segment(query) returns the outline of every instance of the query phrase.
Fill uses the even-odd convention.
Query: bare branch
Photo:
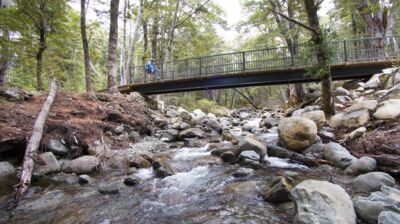
[[[275,13],[279,15],[290,22],[294,23],[312,32],[316,34],[318,34],[318,31],[310,27],[303,23],[289,17],[283,14],[272,9],[268,9],[274,13]]]

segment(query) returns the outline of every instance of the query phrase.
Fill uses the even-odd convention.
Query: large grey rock
[[[373,115],[376,119],[395,119],[399,117],[400,115],[400,99],[390,99],[381,103],[382,104]]]
[[[302,118],[306,118],[311,120],[315,122],[318,128],[322,128],[326,121],[325,115],[323,111],[321,110],[314,110],[316,111],[304,112],[301,115]]]
[[[378,224],[399,224],[400,222],[400,214],[390,211],[383,211],[379,214],[378,219]]]
[[[209,118],[207,121],[207,125],[213,129],[214,130],[218,132],[221,132],[222,131],[222,127],[220,123],[215,119],[213,118]]]
[[[226,151],[220,154],[221,159],[225,162],[228,163],[234,163],[236,162],[238,158],[235,153],[229,150]],[[214,150],[213,151],[214,153]]]
[[[254,170],[254,169],[242,167],[241,168],[235,171],[232,175],[237,178],[249,176],[253,175],[255,171]]]
[[[259,154],[254,151],[242,151],[239,156],[240,159],[248,159],[256,161],[259,161],[261,158]]]
[[[168,142],[171,142],[177,140],[178,138],[179,131],[175,129],[169,129],[165,131],[164,131],[162,136],[164,137],[162,138],[166,138]]]
[[[11,102],[17,101],[21,101],[26,100],[32,97],[32,94],[28,94],[22,90],[15,87],[8,87],[6,88],[0,88],[0,97],[4,97],[9,101],[13,101]]]
[[[350,92],[346,89],[342,87],[337,88],[334,92],[334,95],[337,96],[345,96],[350,95]]]
[[[400,213],[400,191],[394,188],[389,187],[385,186],[381,186],[381,191],[374,192],[368,197],[356,197],[354,201],[354,206],[357,213],[357,217],[366,223],[373,224],[377,223],[380,214],[385,211],[389,211],[393,212]]]
[[[382,102],[390,99],[400,99],[400,83],[396,85],[389,89],[387,93],[386,93],[378,99],[378,102]]]
[[[346,168],[345,172],[346,174],[357,175],[366,173],[374,171],[376,168],[377,164],[376,160],[370,157],[365,156],[361,158],[352,163],[351,165]]]
[[[95,171],[99,165],[100,162],[98,158],[94,156],[83,156],[72,160],[64,160],[61,167],[62,171],[66,173],[86,174]]]
[[[290,202],[291,200],[290,193],[293,187],[292,183],[291,182],[288,178],[284,177],[279,177],[275,179],[271,183],[270,187],[263,192],[262,195],[265,201],[271,202],[274,203],[279,203]]]
[[[297,210],[296,220],[295,222],[299,224],[356,224],[356,216],[352,201],[349,196],[343,188],[339,186],[326,181],[306,180],[297,185],[291,192],[291,195],[296,204]]]
[[[38,155],[39,160],[41,160],[41,163],[35,163],[34,170],[34,174],[38,176],[44,175],[57,172],[60,171],[61,167],[59,162],[58,162],[56,158],[52,152],[48,152]]]
[[[203,131],[198,128],[189,128],[191,129],[187,129],[180,132],[178,137],[182,140],[182,139],[189,138],[193,138],[197,137],[202,138],[206,137],[206,135]]]
[[[12,176],[16,175],[16,170],[14,166],[8,162],[0,162],[0,181],[6,180],[8,178]]]
[[[344,111],[349,112],[355,111],[359,110],[366,109],[371,112],[376,110],[377,106],[378,106],[378,102],[375,100],[362,100],[364,101],[360,101],[356,102],[351,106],[345,109],[347,110]]]
[[[368,192],[371,192],[379,190],[382,185],[393,187],[395,184],[395,179],[388,174],[383,172],[372,172],[366,174],[360,175],[353,180],[353,182],[354,186],[360,190]]]
[[[351,128],[357,128],[366,124],[370,119],[369,113],[367,109],[363,109],[361,110],[353,111],[349,113],[346,113],[342,118],[342,123],[344,127]]]
[[[153,169],[155,173],[156,177],[162,178],[173,175],[174,173],[173,169],[171,167],[167,161],[162,159],[155,161],[152,164]]]
[[[361,127],[359,128],[358,128],[345,136],[346,141],[347,140],[350,140],[361,137],[362,135],[363,137],[363,134],[367,132],[367,129],[365,127]]]
[[[98,189],[99,193],[104,194],[119,194],[120,188],[121,188],[121,184],[117,183],[111,183],[107,184],[101,184]]]
[[[259,154],[259,155],[262,159],[266,154],[267,156],[267,148],[264,144],[257,140],[253,138],[249,137],[244,137],[239,143],[239,150],[240,152],[245,151],[254,151]]]
[[[324,158],[329,161],[333,162],[335,166],[343,169],[347,167],[357,160],[357,158],[351,155],[348,150],[339,144],[337,143],[331,142],[329,143],[324,145]]]
[[[187,111],[181,108],[177,111],[179,112],[179,117],[183,119],[181,120],[187,121],[191,121],[192,119],[192,118],[191,114]]]
[[[49,143],[46,148],[54,154],[60,156],[65,156],[67,155],[69,150],[68,149],[60,140],[54,139],[50,139]]]
[[[300,152],[315,142],[317,138],[317,125],[312,121],[308,119],[304,118],[294,117],[288,118],[282,118],[278,126],[278,133],[281,145],[288,149],[296,152]]]

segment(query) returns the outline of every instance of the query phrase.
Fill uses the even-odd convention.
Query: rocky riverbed
[[[398,182],[399,173],[400,139],[395,137],[399,134],[400,98],[400,72],[390,68],[366,81],[348,82],[335,89],[335,103],[336,115],[328,120],[318,104],[318,99],[303,107],[284,110],[256,110],[245,109],[230,111],[221,117],[199,110],[189,111],[135,95],[118,97],[105,95],[76,97],[90,102],[89,106],[64,108],[67,103],[75,100],[67,96],[60,96],[49,122],[41,150],[37,158],[32,185],[23,202],[16,209],[6,210],[13,203],[12,186],[17,183],[21,162],[16,149],[24,145],[21,139],[29,130],[28,125],[12,126],[11,135],[4,137],[5,127],[21,116],[28,120],[30,115],[21,110],[31,105],[24,99],[31,96],[18,97],[17,102],[7,104],[12,110],[0,117],[2,127],[0,143],[0,179],[2,186],[0,193],[0,223],[294,223],[400,223],[400,193]],[[2,111],[8,107],[2,104]]]

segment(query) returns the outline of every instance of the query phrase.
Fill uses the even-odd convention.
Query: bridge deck
[[[159,80],[152,80],[147,78],[143,66],[137,66],[132,69],[131,78],[132,84],[119,87],[120,92],[125,93],[136,91],[146,94],[157,94],[212,89],[292,83],[311,82],[319,80],[306,75],[306,65],[313,65],[316,60],[311,46],[304,44],[296,47],[296,49],[280,48],[267,49],[208,56],[168,62],[164,65],[157,65],[160,69],[158,74]],[[373,74],[378,73],[383,69],[391,66],[400,60],[399,36],[380,38],[369,38],[339,41],[330,43],[331,55],[331,73],[334,80],[361,78],[369,77]]]

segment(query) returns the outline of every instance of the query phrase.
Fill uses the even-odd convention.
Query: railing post
[[[242,52],[242,70],[245,71],[246,69],[246,63],[245,56],[245,52]]]
[[[185,77],[189,76],[189,70],[188,61],[186,58],[185,63],[185,72],[184,77],[187,78]]]
[[[344,57],[344,62],[347,62],[348,60],[347,47],[346,40],[344,40],[343,43]]]
[[[164,67],[165,63],[164,63],[160,66],[161,68],[160,80],[164,80],[163,79],[165,68]]]
[[[201,77],[202,73],[202,60],[203,59],[199,58],[199,74]]]

